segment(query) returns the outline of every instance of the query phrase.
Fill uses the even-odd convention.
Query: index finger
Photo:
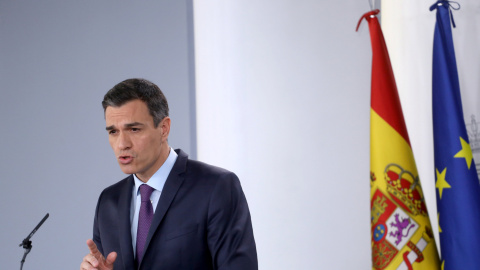
[[[91,254],[95,256],[96,258],[100,258],[97,256],[101,256],[101,254],[98,249],[95,243],[92,239],[88,239],[86,242]]]

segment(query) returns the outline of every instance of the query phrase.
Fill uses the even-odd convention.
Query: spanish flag
[[[379,10],[374,10],[363,15],[358,24],[365,18],[369,25],[373,56],[372,67],[371,110],[371,170],[370,175],[371,195],[371,225],[372,269],[402,269],[409,270],[432,269],[436,270],[440,269],[438,254],[430,223],[416,166],[407,131],[391,65],[383,35],[377,17]]]

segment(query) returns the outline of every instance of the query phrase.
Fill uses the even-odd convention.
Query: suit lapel
[[[120,252],[119,256],[121,256],[124,265],[124,269],[134,269],[134,259],[131,234],[130,213],[131,203],[133,186],[134,186],[133,176],[131,174],[127,179],[126,184],[123,188],[120,195],[118,204],[119,208],[119,226],[120,230],[119,234]]]
[[[177,159],[164,185],[153,219],[147,237],[145,245],[144,254],[146,254],[150,243],[153,236],[168,210],[184,180],[184,177],[181,175],[185,172],[188,155],[180,149],[175,151],[178,153]],[[141,265],[143,264],[143,259]]]

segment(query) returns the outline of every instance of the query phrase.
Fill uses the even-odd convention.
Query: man
[[[104,190],[99,197],[94,218],[93,239],[86,240],[90,251],[83,259],[80,269],[115,269],[210,270],[258,270],[256,250],[250,216],[246,200],[236,175],[223,169],[192,160],[181,150],[172,150],[168,144],[168,138],[171,122],[169,117],[167,100],[156,85],[144,79],[129,79],[118,84],[108,91],[102,103],[104,110],[109,141],[122,171],[130,176]]]

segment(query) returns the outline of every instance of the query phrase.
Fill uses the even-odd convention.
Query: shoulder
[[[223,205],[228,205],[230,200],[237,200],[244,196],[240,181],[236,174],[226,169],[194,160],[188,160],[187,168],[185,175],[189,182],[192,183],[198,187],[205,187],[206,189],[199,188],[201,189],[204,196],[209,197],[211,202],[213,201],[222,202]]]
[[[131,175],[128,176],[121,180],[116,183],[109,186],[104,189],[104,192],[113,192],[119,190],[121,190],[130,184],[133,180],[133,176]]]
[[[186,171],[186,173],[194,173],[198,175],[212,177],[236,176],[234,173],[226,169],[216,166],[205,163],[200,161],[194,160],[189,159],[187,162]]]
[[[194,179],[197,181],[201,181],[214,182],[222,180],[238,181],[238,177],[232,172],[226,169],[222,168],[199,161],[195,160],[189,159],[187,154],[180,149],[177,149],[178,156],[176,164],[175,163],[173,171],[175,174],[177,173],[188,179]]]
[[[240,185],[240,181],[236,174],[226,169],[208,164],[200,161],[192,160],[188,160],[185,172],[186,179],[189,179],[199,185],[206,185],[216,189],[224,190],[229,188],[234,187],[241,189]]]
[[[241,193],[241,189],[240,182],[236,174],[226,169],[199,161],[190,159],[188,157],[181,149],[178,153],[179,155],[170,176],[169,177],[170,181],[176,181],[177,179],[182,181],[182,187],[181,192],[188,193],[188,196],[198,196],[208,201],[211,198],[218,197],[218,193],[230,194],[232,190],[236,190]],[[166,185],[168,185],[168,179]]]
[[[99,197],[104,199],[108,198],[112,199],[113,198],[117,198],[125,193],[125,191],[131,190],[133,183],[133,177],[134,176],[130,175],[125,178],[121,180],[116,183],[109,186],[104,189]]]

